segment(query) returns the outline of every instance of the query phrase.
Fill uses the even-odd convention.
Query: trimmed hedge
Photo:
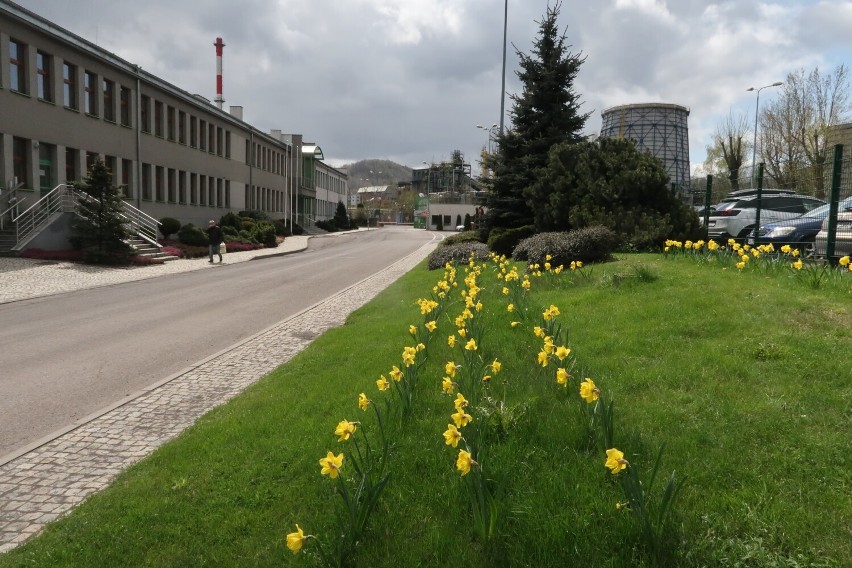
[[[438,246],[447,246],[465,242],[483,242],[482,237],[479,231],[474,230],[472,231],[466,231],[451,235],[439,242]]]
[[[596,226],[565,232],[559,232],[541,233],[523,240],[515,248],[512,253],[513,259],[543,264],[548,254],[552,256],[550,263],[554,266],[562,265],[567,267],[571,261],[581,261],[585,263],[604,261],[611,259],[612,252],[619,246],[619,237],[611,230],[602,226]]]
[[[472,253],[475,260],[480,261],[486,260],[490,258],[490,252],[487,246],[480,242],[464,242],[445,246],[438,247],[429,255],[428,262],[428,266],[429,270],[443,268],[448,262],[453,263],[467,263]]]
[[[180,230],[181,226],[180,221],[174,218],[169,217],[165,217],[160,220],[159,232],[162,234],[163,238],[168,239],[172,235],[176,233]]]
[[[493,229],[489,235],[487,243],[490,250],[498,255],[511,256],[513,250],[521,241],[534,235],[535,233],[535,227],[530,225],[509,229],[497,228]]]
[[[177,235],[179,241],[187,245],[202,247],[208,246],[208,239],[206,233],[200,228],[191,223],[189,223],[180,228]]]

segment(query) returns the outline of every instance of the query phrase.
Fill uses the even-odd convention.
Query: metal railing
[[[4,205],[0,205],[0,207],[7,207],[0,212],[0,230],[4,230],[6,227],[7,218],[10,221],[17,217],[20,211],[20,207],[24,204],[26,200],[18,198],[16,189],[9,190],[4,200],[5,201]]]
[[[50,222],[55,215],[68,212],[82,216],[78,208],[79,201],[83,199],[90,201],[97,201],[94,197],[65,184],[60,184],[24,211],[13,216],[12,220],[16,225],[16,250]],[[157,242],[157,236],[159,221],[128,203],[124,202],[121,216],[128,231],[153,244],[159,246]]]

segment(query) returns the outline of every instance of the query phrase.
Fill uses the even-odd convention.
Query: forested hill
[[[351,190],[367,186],[386,185],[396,185],[400,182],[410,182],[412,177],[412,170],[408,167],[388,160],[374,159],[367,159],[343,166],[338,169],[348,172],[348,184]]]

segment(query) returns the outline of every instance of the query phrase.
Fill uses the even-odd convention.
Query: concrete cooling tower
[[[633,140],[639,149],[648,151],[662,161],[671,179],[671,183],[681,191],[689,189],[690,175],[688,132],[687,121],[690,109],[679,105],[664,103],[643,103],[611,107],[602,111],[601,137],[621,137]]]

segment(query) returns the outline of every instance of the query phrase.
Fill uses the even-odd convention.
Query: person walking
[[[214,253],[218,255],[220,264],[223,260],[220,246],[224,239],[223,233],[220,227],[217,225],[215,220],[209,220],[208,227],[206,230],[209,244],[209,263],[214,263],[213,257]]]

